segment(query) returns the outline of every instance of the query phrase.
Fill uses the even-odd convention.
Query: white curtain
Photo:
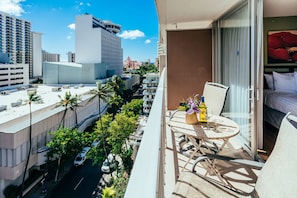
[[[238,123],[240,126],[240,134],[245,144],[249,147],[251,146],[250,121],[251,108],[250,101],[250,94],[251,74],[250,65],[251,67],[250,59],[251,55],[250,54],[250,29],[249,5],[247,3],[234,12],[225,17],[219,21],[220,27],[220,52],[221,62],[220,60],[221,70],[221,82],[226,85],[230,86],[229,92],[227,97],[225,111],[230,112],[228,116]]]

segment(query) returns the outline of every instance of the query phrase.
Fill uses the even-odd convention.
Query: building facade
[[[108,65],[107,72],[107,76],[117,75],[121,75],[123,71],[123,50],[121,46],[121,38],[115,35],[120,31],[120,26],[109,21],[104,21],[87,14],[84,15],[80,15],[76,17],[75,27],[75,55],[76,63],[103,63]]]
[[[42,50],[42,62],[60,62],[60,54],[46,52],[45,50]]]
[[[143,112],[148,115],[150,112],[155,96],[159,81],[159,77],[160,77],[159,73],[148,73],[142,83],[143,85],[143,101],[144,99],[143,106]]]
[[[0,96],[0,106],[6,106],[6,110],[0,111],[0,198],[4,197],[3,192],[6,186],[11,184],[16,185],[20,185],[22,181],[23,172],[26,161],[29,142],[29,130],[30,126],[29,113],[29,109],[25,102],[28,97],[27,93],[32,89],[35,89],[38,95],[42,94],[41,97],[44,103],[32,103],[32,150],[29,163],[28,172],[34,168],[37,168],[40,163],[38,152],[38,150],[44,147],[51,137],[49,133],[56,130],[63,118],[64,111],[63,107],[56,107],[56,104],[60,101],[58,95],[64,95],[67,90],[74,94],[82,95],[81,107],[77,108],[76,112],[68,110],[64,119],[64,127],[72,128],[78,125],[78,130],[82,131],[94,121],[98,118],[99,108],[97,100],[88,101],[92,95],[86,95],[91,89],[95,88],[95,85],[90,86],[86,85],[68,86],[43,86],[41,85],[34,88],[23,87],[25,88],[21,90],[16,90]],[[107,104],[102,101],[101,106],[102,111],[106,110]],[[60,91],[56,91],[59,87]]]
[[[33,65],[32,58],[31,27],[31,23],[28,21],[13,17],[3,12],[0,12],[0,51],[4,53],[9,53],[12,63],[19,64],[28,64],[30,68]]]
[[[73,53],[69,51],[67,54],[68,56],[68,62],[73,62],[74,64],[75,60],[75,53]]]
[[[38,77],[42,76],[42,56],[42,49],[41,45],[42,41],[42,33],[36,32],[32,32],[32,51],[33,63],[33,67],[30,67],[29,74],[30,74],[30,78],[34,77]]]
[[[0,85],[1,87],[10,86],[21,84],[28,84],[30,78],[42,75],[42,67],[41,44],[41,33],[33,32],[31,30],[31,22],[11,16],[8,14],[0,11],[0,53],[5,54],[6,59],[9,56],[9,60],[3,61],[3,55],[1,63],[10,64],[12,65],[1,65]]]

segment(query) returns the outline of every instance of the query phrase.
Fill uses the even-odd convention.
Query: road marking
[[[83,181],[84,177],[82,177],[75,187],[74,190],[76,190],[82,181]]]

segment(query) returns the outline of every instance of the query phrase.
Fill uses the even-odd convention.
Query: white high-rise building
[[[121,75],[123,70],[123,50],[121,46],[121,38],[115,35],[120,31],[120,26],[109,21],[104,21],[96,18],[88,14],[83,15],[76,16],[75,29],[75,55],[76,63],[103,63],[107,65],[107,76],[117,75]]]
[[[42,76],[42,49],[41,45],[42,41],[42,33],[36,32],[32,32],[32,50],[33,62],[33,66],[32,70],[33,76],[30,77],[37,77]]]
[[[2,65],[2,70],[7,70],[7,68],[15,68],[22,69],[22,71],[18,71],[17,76],[11,77],[11,75],[14,75],[15,71],[7,72],[7,78],[5,78],[6,73],[2,74],[2,78],[8,80],[1,80],[1,86],[11,86],[21,84],[29,84],[29,78],[42,75],[41,37],[42,35],[41,33],[33,32],[31,30],[31,22],[11,16],[8,14],[0,11],[0,52],[8,55],[10,59],[9,62],[11,64],[15,64],[8,66]]]

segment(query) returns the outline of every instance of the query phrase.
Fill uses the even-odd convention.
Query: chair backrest
[[[263,198],[267,197],[271,198],[284,197],[288,198],[291,197],[297,197],[297,137],[297,117],[289,113],[283,118],[274,148],[268,159],[261,170],[255,188],[260,198],[264,197]]]
[[[204,86],[203,95],[204,96],[206,105],[208,109],[208,113],[212,114],[213,115],[220,115],[222,112],[225,102],[229,87],[218,83],[212,82],[206,82]]]

